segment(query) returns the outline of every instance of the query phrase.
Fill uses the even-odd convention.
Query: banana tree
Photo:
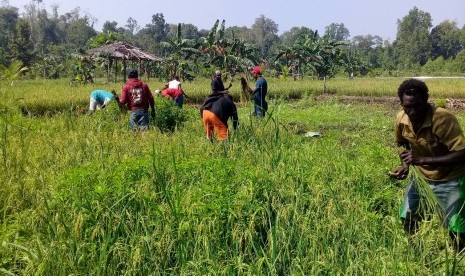
[[[217,54],[212,60],[212,64],[214,64],[220,68],[225,69],[233,78],[236,73],[242,71],[246,72],[248,67],[249,68],[254,65],[259,63],[258,50],[257,48],[250,44],[245,44],[242,40],[236,39],[232,42],[227,41],[227,39],[223,39],[221,42],[216,45],[217,49],[216,54]]]
[[[316,70],[318,74],[319,78],[323,78],[324,84],[323,93],[326,93],[326,85],[327,79],[333,77],[335,73],[337,66],[339,66],[344,55],[341,46],[347,45],[347,43],[343,41],[337,41],[330,38],[324,38],[319,40],[320,45],[321,49],[320,54],[322,58],[322,62],[316,64]]]
[[[118,40],[118,34],[114,32],[108,31],[105,33],[100,33],[96,36],[92,38],[89,39],[89,44],[90,48],[96,48],[105,45],[107,45],[113,42]]]
[[[372,67],[371,64],[355,53],[350,53],[346,51],[343,55],[342,59],[340,61],[340,65],[348,75],[350,79],[351,78],[355,75],[354,74],[360,73],[361,75],[365,75],[370,69]]]
[[[0,64],[0,75],[1,79],[5,79],[9,81],[10,81],[12,86],[14,85],[14,81],[22,74],[29,70],[29,68],[24,66],[22,62],[17,60],[14,60],[8,67],[2,66]]]
[[[231,39],[225,36],[225,21],[223,20],[220,25],[217,19],[208,36],[200,38],[197,45],[199,50],[203,57],[205,67],[208,68],[212,66],[225,70],[233,77],[239,71],[246,71],[246,69],[258,63],[259,60],[258,55],[258,50],[251,44],[246,44],[243,40],[232,37]]]
[[[74,71],[74,81],[81,84],[94,83],[94,78],[92,72],[95,68],[95,66],[92,60],[86,58],[79,55],[73,55],[74,61],[73,71]]]
[[[196,59],[200,52],[195,46],[196,46],[194,41],[190,39],[182,39],[182,27],[180,22],[177,27],[177,32],[175,38],[167,38],[166,41],[161,42],[161,46],[169,49],[171,52],[165,61],[170,75],[180,75],[181,78],[184,78],[182,73],[187,76],[187,75],[192,76],[189,72],[192,66],[188,66],[189,63],[195,63]],[[182,66],[182,70],[180,69]]]
[[[219,20],[216,20],[207,37],[200,37],[198,40],[196,45],[202,56],[204,60],[205,64],[206,68],[207,67],[209,62],[215,57],[215,44],[218,30]]]
[[[300,75],[305,71],[310,69],[314,72],[317,65],[323,61],[321,55],[321,48],[318,39],[308,36],[304,37],[304,38],[296,40],[293,46],[290,47],[283,45],[280,47],[280,51],[274,57],[274,61],[280,61],[282,66],[283,65],[287,67],[292,67],[296,68],[297,72],[296,73]]]

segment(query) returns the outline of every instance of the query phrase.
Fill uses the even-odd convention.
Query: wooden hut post
[[[139,58],[139,63],[138,68],[139,66],[139,72],[144,72],[145,75],[145,71],[143,71],[142,64],[141,58],[140,60]]]
[[[117,81],[117,73],[118,61],[119,60],[115,59],[115,71],[114,80],[115,84]]]
[[[109,76],[110,66],[111,68],[111,63],[112,61],[110,56],[108,59],[108,62],[106,70],[106,76],[107,82],[110,82]]]
[[[127,79],[126,80],[127,75],[126,70],[127,72],[127,60],[123,60],[123,78],[125,83]]]

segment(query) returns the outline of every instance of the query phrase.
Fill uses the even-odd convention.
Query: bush
[[[155,103],[156,101],[156,110],[155,125],[162,131],[167,131],[171,132],[175,130],[175,128],[180,126],[187,120],[187,116],[186,111],[179,107],[175,105],[173,101],[165,98],[156,98]]]

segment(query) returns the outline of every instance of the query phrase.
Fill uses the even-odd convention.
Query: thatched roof
[[[117,41],[110,44],[88,50],[87,53],[91,56],[97,55],[101,53],[109,55],[109,58],[121,60],[138,60],[163,61],[162,57],[155,56],[144,52],[139,48],[133,46],[120,41]]]

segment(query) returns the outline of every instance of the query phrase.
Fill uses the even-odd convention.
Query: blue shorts
[[[430,192],[435,198],[434,202],[438,202],[434,210],[440,211],[440,213],[443,225],[453,232],[460,233],[465,233],[465,212],[464,208],[465,196],[465,176],[460,177],[460,178],[444,182],[439,182],[427,181],[431,190]],[[432,211],[427,209],[428,205],[424,195],[420,193],[414,178],[412,175],[408,181],[407,191],[400,211],[400,217],[406,220],[413,221],[421,221],[428,212]]]

